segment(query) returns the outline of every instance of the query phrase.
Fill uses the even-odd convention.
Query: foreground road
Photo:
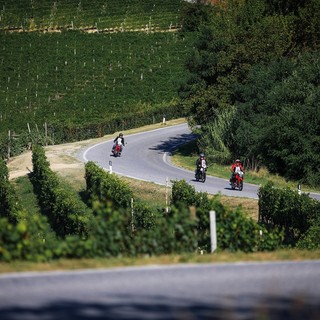
[[[229,180],[208,176],[205,183],[195,181],[194,176],[194,172],[175,167],[170,162],[170,154],[177,146],[195,138],[186,123],[181,125],[171,126],[151,131],[134,134],[125,137],[127,144],[124,149],[123,156],[119,158],[115,158],[111,155],[112,141],[108,141],[101,143],[95,145],[82,151],[79,157],[82,161],[93,161],[107,170],[110,170],[109,162],[112,161],[112,170],[117,174],[165,185],[167,180],[185,180],[199,191],[207,192],[210,194],[215,194],[219,192],[223,195],[258,199],[258,186],[250,184],[245,182],[243,191],[231,190],[229,184]],[[310,196],[320,200],[320,194],[310,194]]]
[[[39,274],[27,273],[0,275],[0,314],[2,320],[57,319],[160,319],[276,319],[314,320],[320,319],[320,261],[306,261],[301,262],[214,264],[138,267],[66,272],[55,272]]]

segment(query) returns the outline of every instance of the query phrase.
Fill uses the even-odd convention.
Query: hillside
[[[132,128],[151,123],[159,122],[165,113],[168,119],[182,115],[176,104],[178,87],[187,75],[184,65],[193,43],[194,37],[193,33],[179,33],[179,13],[185,2],[179,0],[171,1],[80,1],[21,1],[4,3],[0,15],[0,39],[1,43],[0,78],[0,98],[3,102],[0,114],[0,139],[2,143],[1,154],[7,155],[9,147],[11,155],[19,154],[30,142],[40,142],[46,144],[54,144],[99,137],[115,131]]]
[[[5,1],[2,6],[1,11],[0,29],[6,31],[44,31],[79,30],[83,31],[87,30],[103,32],[130,31],[164,31],[180,27],[179,20],[179,13],[184,2],[180,0],[160,0],[162,1],[148,0],[144,1],[138,0],[86,0],[82,1],[74,0],[64,0],[60,1],[44,0],[19,0],[17,1]]]

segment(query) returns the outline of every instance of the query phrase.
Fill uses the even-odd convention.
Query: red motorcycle
[[[235,190],[236,188],[240,191],[244,190],[243,189],[243,185],[244,173],[242,171],[234,173],[230,183],[231,185],[232,190]]]
[[[120,144],[116,143],[115,147],[112,149],[112,153],[114,156],[115,157],[120,157],[121,155],[121,150],[122,152],[121,148],[122,149]]]

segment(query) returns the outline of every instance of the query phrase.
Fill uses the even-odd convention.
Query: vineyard
[[[116,1],[98,1],[90,2],[63,1],[59,2],[41,1],[20,1],[20,5],[6,2],[2,7],[0,23],[1,27],[0,36],[1,45],[0,50],[0,98],[2,102],[0,112],[0,130],[2,145],[1,155],[8,155],[8,131],[11,146],[10,151],[11,155],[17,154],[32,142],[39,142],[43,144],[54,144],[102,136],[120,129],[126,129],[160,121],[164,114],[172,118],[182,115],[176,105],[177,93],[180,84],[187,76],[184,66],[186,58],[190,52],[195,35],[190,33],[169,32],[176,23],[182,1],[163,1],[156,5],[157,1],[123,1],[121,5]],[[100,20],[98,28],[119,28],[124,19],[133,30],[146,24],[146,15],[148,15],[147,23],[152,18],[151,26],[159,32],[148,30],[134,30],[139,32],[130,32],[126,29],[121,32],[106,30],[92,34],[85,32],[80,28],[97,26],[93,18]],[[46,24],[51,19],[59,32],[43,32]],[[34,22],[34,29],[27,27],[27,21],[32,15]],[[24,32],[12,32],[13,26],[21,28]],[[79,17],[72,22],[73,28],[69,27],[66,21]],[[127,15],[134,24],[126,20]],[[51,6],[57,7],[54,11]]]
[[[181,7],[183,3],[181,0],[163,0],[159,1],[153,0],[88,0],[64,0],[60,1],[46,0],[20,0],[16,1],[2,1],[0,11],[0,28],[3,30],[47,30],[76,29],[86,30],[87,29],[94,29],[102,31],[115,31],[147,30],[166,30],[180,27],[179,18]]]
[[[91,1],[7,0],[0,3],[0,251],[0,261],[26,260],[31,261],[49,261],[53,259],[153,255],[185,253],[210,252],[209,211],[216,210],[218,250],[251,252],[275,250],[282,247],[309,249],[319,248],[319,202],[288,189],[278,189],[269,183],[259,189],[259,221],[248,218],[240,206],[232,210],[222,205],[218,195],[210,199],[206,193],[199,193],[184,181],[174,181],[168,207],[150,207],[140,199],[135,198],[128,184],[89,161],[85,166],[85,190],[75,190],[67,184],[51,169],[45,153],[45,145],[102,137],[107,134],[161,121],[164,115],[167,119],[186,116],[187,108],[182,108],[178,98],[178,89],[191,75],[192,67],[199,63],[198,56],[194,54],[194,61],[189,58],[198,34],[195,30],[187,32],[181,28],[180,15],[186,3],[179,0],[97,0]],[[6,160],[26,149],[32,149],[32,169],[26,178],[31,186],[36,208],[35,212],[29,211],[19,198],[9,176]],[[199,90],[199,101],[190,99],[197,106],[196,111],[202,112],[201,103],[213,107],[207,100],[208,96]],[[204,67],[209,60],[219,63],[218,59],[204,55]],[[192,89],[204,84],[193,76],[195,83]],[[215,68],[202,67],[204,73]],[[190,71],[185,68],[188,60]],[[207,113],[200,119],[207,120]],[[230,67],[227,60],[224,67]]]
[[[0,160],[0,261],[26,260],[31,261],[46,261],[63,258],[86,258],[127,256],[156,255],[185,253],[210,252],[211,247],[209,211],[214,210],[217,216],[217,236],[218,250],[239,251],[247,252],[270,251],[288,246],[315,250],[319,245],[317,221],[320,210],[319,202],[292,190],[276,189],[271,184],[261,188],[259,194],[260,217],[258,222],[246,216],[241,206],[233,209],[227,208],[222,204],[218,194],[210,200],[206,193],[197,191],[183,180],[173,182],[169,207],[151,207],[135,196],[129,185],[116,175],[110,173],[99,167],[93,162],[87,162],[85,166],[85,189],[78,193],[61,181],[61,177],[51,170],[43,147],[35,145],[32,152],[33,171],[27,176],[30,180],[39,210],[32,212],[25,209],[8,177],[8,170],[4,161]]]

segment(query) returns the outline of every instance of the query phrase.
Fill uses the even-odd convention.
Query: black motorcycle
[[[196,181],[199,181],[204,183],[206,180],[206,168],[202,167],[201,167],[197,169],[195,173],[195,177]]]

